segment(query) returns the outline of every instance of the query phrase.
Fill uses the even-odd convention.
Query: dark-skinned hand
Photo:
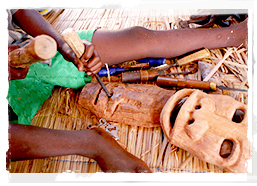
[[[68,45],[67,43],[63,44],[61,48],[59,51],[67,61],[72,62],[73,62],[76,67],[77,67],[79,71],[84,71],[88,74],[86,75],[91,75],[95,74],[101,69],[103,64],[101,61],[100,57],[95,49],[94,45],[88,41],[86,40],[82,40],[83,43],[85,47],[85,51],[83,55],[80,58],[80,59],[75,56],[75,54]]]
[[[8,65],[8,73],[9,71],[8,75],[8,77],[9,75],[8,80],[23,79],[25,78],[28,72],[29,68],[29,66],[28,66],[25,68],[14,68]],[[21,48],[17,45],[9,45],[8,48],[8,54],[12,51],[16,49]]]

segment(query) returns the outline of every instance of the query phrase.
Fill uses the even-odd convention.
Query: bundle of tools
[[[154,82],[158,86],[164,88],[172,89],[183,88],[191,88],[207,90],[212,90],[214,91],[218,89],[227,90],[247,92],[247,90],[243,89],[234,88],[226,87],[222,85],[218,85],[214,82],[195,80],[176,78],[176,76],[180,75],[184,75],[196,73],[198,70],[198,65],[201,66],[202,64],[197,63],[199,60],[210,57],[210,53],[208,49],[203,49],[193,53],[175,60],[175,64],[168,61],[167,63],[165,58],[150,58],[142,59],[138,60],[139,63],[130,66],[122,67],[116,67],[102,68],[97,74],[102,77],[109,76],[119,76],[122,83],[145,83]],[[185,71],[181,72],[171,72],[169,71],[171,67],[180,67],[188,65]]]

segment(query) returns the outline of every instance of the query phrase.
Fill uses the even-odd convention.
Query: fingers
[[[89,42],[85,40],[84,45],[85,43],[85,48],[84,57],[85,59],[89,59],[94,55],[94,51],[95,49],[94,45],[90,44],[92,43],[87,43]]]
[[[79,71],[83,71],[83,64],[77,57],[70,47],[67,43],[63,43],[65,44],[62,44],[60,48],[58,50],[62,55],[66,61],[71,62],[77,67]]]
[[[19,79],[23,79],[26,78],[27,72],[28,74],[29,67],[30,66],[28,66],[24,68],[16,68],[10,67],[8,64],[9,75],[8,79],[11,80]]]
[[[86,71],[87,73],[87,75],[92,75],[98,73],[102,66],[103,65],[99,56],[93,44],[86,40],[82,40],[82,43],[83,41],[85,47],[85,51],[83,55],[79,59],[72,50],[67,43],[63,44],[59,51],[67,61],[72,61],[74,65],[78,68],[79,71]]]
[[[99,57],[94,57],[93,59],[88,62],[87,69],[87,75],[90,75],[97,74],[100,69],[102,68],[102,64]]]
[[[85,40],[83,40],[83,42],[85,45],[85,51],[83,55],[80,59],[80,63],[78,65],[78,69],[81,71],[86,71],[87,73],[87,75],[91,75],[95,74],[101,69],[102,65],[103,65],[99,56],[96,50],[95,49],[94,45],[93,45],[89,42]]]

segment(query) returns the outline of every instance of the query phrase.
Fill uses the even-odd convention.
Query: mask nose
[[[194,107],[192,107],[192,110],[188,111],[191,113],[187,116],[189,116],[187,123],[186,127],[185,125],[185,130],[187,134],[193,141],[200,140],[201,137],[205,134],[209,127],[207,120],[202,120],[197,118],[196,115],[198,114],[202,115],[203,109],[209,108],[210,110],[214,110],[211,100],[206,100],[205,98],[201,100],[200,103],[195,103]],[[210,103],[208,107],[207,107],[206,103]]]

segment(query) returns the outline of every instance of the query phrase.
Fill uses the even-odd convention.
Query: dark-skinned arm
[[[25,32],[34,37],[44,34],[51,36],[57,42],[57,46],[58,50],[63,56],[66,60],[76,62],[77,59],[76,59],[75,55],[68,45],[63,39],[61,36],[52,26],[37,10],[33,9],[19,9],[13,16],[13,20],[15,24],[16,24],[25,31]]]
[[[112,138],[112,136],[102,129],[98,128],[91,128],[93,129],[75,131],[73,130],[59,130],[19,124],[14,124],[10,123],[9,128],[9,148],[6,159],[8,163],[10,161],[54,157],[52,156],[69,155],[81,155],[90,158],[95,159],[103,171],[120,172],[151,172],[151,171],[144,162],[126,151]]]
[[[44,34],[51,36],[57,43],[57,48],[58,50],[63,56],[66,60],[72,62],[77,66],[79,71],[87,71],[87,74],[90,75],[95,74],[101,69],[102,65],[100,58],[96,51],[94,46],[89,42],[85,40],[84,42],[85,46],[85,52],[82,58],[78,59],[75,55],[74,53],[68,45],[63,39],[62,37],[52,26],[37,10],[31,9],[19,9],[13,16],[13,21],[26,32],[29,34],[34,37],[39,35]]]

